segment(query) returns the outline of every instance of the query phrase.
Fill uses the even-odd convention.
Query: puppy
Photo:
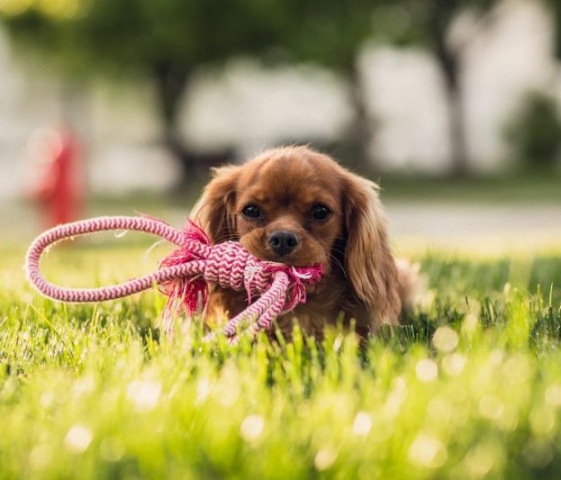
[[[278,318],[276,324],[286,339],[290,340],[294,321],[305,331],[321,340],[326,324],[335,324],[339,321],[348,326],[353,322],[357,333],[363,337],[383,324],[397,324],[402,305],[407,295],[407,287],[400,282],[397,268],[388,243],[387,222],[378,195],[377,185],[346,170],[329,157],[305,147],[286,147],[266,151],[245,164],[228,166],[216,169],[214,178],[207,186],[192,216],[206,230],[214,244],[230,240],[238,241],[255,256],[261,259],[297,266],[323,265],[325,272],[322,280],[308,291],[307,302]],[[247,307],[246,294],[214,286],[211,290],[207,321],[214,323],[233,317]]]

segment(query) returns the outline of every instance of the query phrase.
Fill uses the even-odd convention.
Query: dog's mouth
[[[303,267],[308,265],[298,260],[295,255],[291,254],[285,255],[279,255],[272,252],[266,251],[264,252],[251,252],[254,256],[263,261],[278,263],[290,266],[297,267]]]
[[[281,256],[269,251],[254,252],[249,250],[251,254],[260,260],[268,262],[277,263],[293,267],[303,268],[321,265],[324,270],[329,270],[329,266],[324,258],[311,258],[308,256],[299,255],[295,252],[290,254]]]

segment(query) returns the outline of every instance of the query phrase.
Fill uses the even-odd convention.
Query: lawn
[[[385,329],[361,352],[354,336],[331,330],[322,346],[296,334],[294,344],[269,345],[263,337],[253,345],[246,341],[232,347],[221,339],[214,343],[204,343],[196,325],[188,334],[170,339],[160,336],[156,325],[165,300],[155,291],[100,305],[63,305],[40,297],[25,283],[22,270],[24,247],[5,248],[0,253],[0,274],[4,287],[0,297],[0,478],[69,478],[92,479],[119,478],[203,478],[270,479],[321,478],[356,479],[487,478],[522,479],[561,478],[561,250],[534,256],[519,254],[494,259],[437,253],[416,254],[428,278],[428,294],[405,326],[392,330]],[[44,264],[50,279],[68,285],[107,284],[151,269],[157,261],[158,251],[145,258],[146,246],[125,238],[104,243],[53,249]]]

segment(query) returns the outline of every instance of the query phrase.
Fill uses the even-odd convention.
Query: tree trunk
[[[164,144],[181,165],[182,178],[178,179],[178,189],[190,181],[204,179],[208,177],[209,168],[218,165],[230,162],[234,156],[231,149],[203,153],[194,151],[181,137],[178,130],[178,119],[180,111],[181,101],[190,87],[192,73],[192,69],[166,64],[161,64],[154,67],[153,71],[155,80],[161,114],[164,126]]]
[[[347,135],[347,140],[349,143],[349,156],[348,163],[360,170],[366,172],[376,169],[373,157],[370,152],[371,143],[373,138],[373,122],[368,109],[361,73],[358,67],[358,62],[354,61],[344,70],[348,85],[349,99],[353,115]]]
[[[155,66],[153,70],[161,117],[163,121],[164,135],[163,141],[165,146],[177,160],[181,167],[183,177],[181,183],[186,179],[197,175],[197,169],[195,163],[194,156],[182,139],[178,131],[178,118],[180,110],[181,101],[189,87],[191,78],[191,70],[187,68],[179,67],[168,64],[160,64]]]
[[[444,79],[448,109],[449,121],[449,138],[451,158],[451,172],[453,176],[460,177],[464,176],[469,173],[469,159],[465,134],[466,133],[465,116],[463,101],[463,92],[461,76],[461,71],[457,63],[458,59],[450,57],[439,59],[444,76]]]
[[[454,3],[449,0],[435,0],[432,5],[430,20],[430,30],[433,36],[433,49],[440,69],[443,76],[449,119],[449,137],[451,160],[451,174],[458,177],[465,176],[469,171],[470,162],[465,134],[466,132],[461,64],[460,53],[453,50],[449,45],[446,37],[455,9]]]

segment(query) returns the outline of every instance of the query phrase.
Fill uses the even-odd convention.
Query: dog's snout
[[[299,237],[294,233],[290,231],[280,230],[272,233],[268,238],[268,242],[274,252],[280,256],[286,255],[292,252],[300,242]]]

